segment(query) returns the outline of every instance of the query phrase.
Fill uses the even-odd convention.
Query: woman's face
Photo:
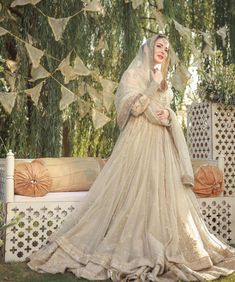
[[[154,64],[162,64],[166,59],[168,55],[169,49],[169,42],[164,38],[158,38],[155,42],[154,47],[153,58]]]

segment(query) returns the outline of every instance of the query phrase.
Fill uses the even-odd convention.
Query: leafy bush
[[[203,101],[209,101],[221,103],[227,105],[235,105],[235,78],[234,80],[235,72],[235,64],[224,65],[222,55],[220,52],[217,52],[215,56],[209,61],[207,69],[200,69],[199,72],[200,81],[198,87],[198,94]]]

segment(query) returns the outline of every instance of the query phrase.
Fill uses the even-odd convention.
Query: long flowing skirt
[[[169,128],[149,123],[143,115],[137,118],[131,117],[127,125],[120,135],[111,156],[89,192],[79,210],[68,221],[64,223],[61,229],[51,237],[49,243],[30,258],[29,267],[37,271],[55,273],[68,270],[72,272],[78,277],[82,277],[92,280],[100,280],[110,278],[114,281],[176,281],[180,279],[186,281],[201,281],[205,279],[212,280],[222,275],[228,275],[235,270],[235,251],[208,232],[202,219],[197,201],[191,189],[186,187],[182,183],[178,155]]]

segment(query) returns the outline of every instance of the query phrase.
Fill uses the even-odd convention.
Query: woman
[[[59,231],[49,239],[49,244],[31,256],[30,267],[36,271],[56,273],[68,270],[72,272],[78,277],[83,277],[94,281],[110,278],[114,281],[175,281],[179,279],[189,281],[201,281],[205,279],[212,280],[222,275],[228,275],[235,270],[235,250],[221,242],[208,232],[201,217],[196,199],[191,189],[193,182],[193,174],[187,147],[176,117],[174,113],[170,108],[170,91],[167,85],[166,78],[169,61],[169,44],[165,36],[157,35],[142,45],[136,57],[122,77],[116,96],[117,120],[122,131],[110,158],[92,187],[78,213],[73,215],[72,219],[62,225]]]

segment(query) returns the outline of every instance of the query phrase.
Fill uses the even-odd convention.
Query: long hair
[[[167,77],[170,61],[170,50],[169,48],[168,50],[168,54],[166,59],[162,64],[161,70],[163,75],[163,79],[161,83],[161,88],[162,90],[166,90],[168,87],[167,81]],[[158,34],[155,38],[154,43],[153,41],[153,46],[154,46],[156,41],[161,38],[162,38],[168,41],[168,39],[166,35],[162,34]],[[169,43],[169,47],[170,49],[170,44]],[[153,47],[153,51],[154,53],[154,49]],[[155,53],[151,54],[154,55],[154,54]]]

